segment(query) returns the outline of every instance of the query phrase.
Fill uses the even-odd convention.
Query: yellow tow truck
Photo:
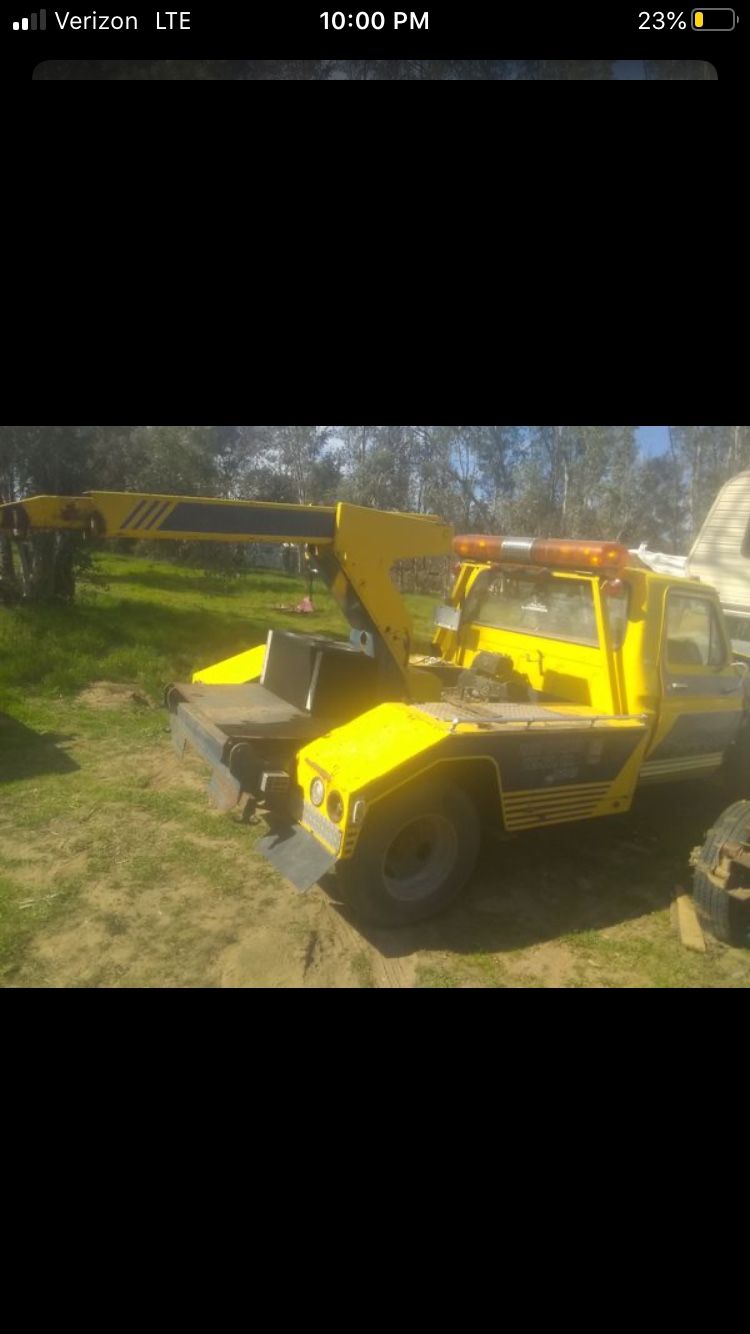
[[[411,923],[443,910],[457,897],[474,869],[483,825],[509,832],[627,812],[638,786],[710,775],[729,765],[743,771],[749,756],[744,665],[735,663],[716,591],[696,581],[656,574],[618,542],[458,536],[437,516],[386,513],[345,504],[321,507],[93,491],[78,497],[37,497],[0,508],[0,530],[21,538],[44,529],[75,529],[89,536],[304,543],[352,628],[349,641],[271,630],[265,644],[196,672],[190,683],[170,685],[166,694],[176,748],[193,745],[213,768],[210,790],[221,808],[263,814],[269,830],[256,847],[301,891],[333,872],[343,897],[364,919],[387,927]],[[459,557],[450,601],[438,609],[432,653],[414,654],[410,615],[389,577],[396,558],[451,553]],[[729,879],[720,904],[747,909],[740,886]]]

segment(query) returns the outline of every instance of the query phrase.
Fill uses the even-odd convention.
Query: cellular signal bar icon
[[[46,30],[46,9],[41,9],[38,14],[34,13],[27,17],[12,22],[12,26],[13,30],[34,31],[38,29],[42,31]]]

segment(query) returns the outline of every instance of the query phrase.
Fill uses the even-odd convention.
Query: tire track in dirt
[[[383,940],[384,950],[378,949],[377,936],[392,934],[371,931],[371,940],[362,935],[346,917],[331,904],[323,904],[328,924],[334,936],[346,947],[353,957],[364,954],[368,961],[376,987],[393,988],[411,988],[414,984],[415,967],[411,956],[405,959],[389,955],[386,951],[390,942]]]

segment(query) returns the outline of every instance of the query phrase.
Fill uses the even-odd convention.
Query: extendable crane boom
[[[95,537],[182,540],[297,542],[332,543],[335,529],[336,506],[318,507],[141,493],[92,491],[80,496],[39,496],[0,507],[0,525],[18,538],[43,530],[76,530]]]
[[[390,570],[396,559],[450,554],[453,530],[437,516],[381,511],[343,503],[328,507],[142,493],[92,491],[79,496],[39,496],[0,506],[0,531],[21,538],[43,531],[78,531],[89,537],[305,544],[352,628],[371,637],[372,651],[386,677],[398,673],[408,683],[412,632],[411,615],[390,579]]]

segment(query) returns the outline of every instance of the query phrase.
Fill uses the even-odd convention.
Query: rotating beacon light
[[[526,539],[506,538],[477,534],[458,535],[452,540],[455,554],[465,559],[490,563],[514,563],[588,570],[611,574],[622,571],[631,558],[627,547],[617,542],[593,541],[588,542],[563,539]]]

